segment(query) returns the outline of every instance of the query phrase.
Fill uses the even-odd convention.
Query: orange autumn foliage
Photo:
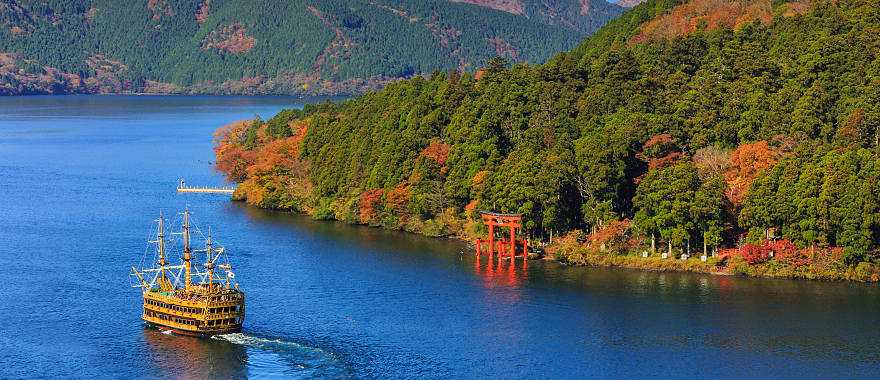
[[[239,121],[227,125],[215,132],[213,144],[216,159],[215,166],[216,169],[226,174],[228,180],[236,182],[242,182],[247,176],[247,168],[252,165],[256,159],[256,152],[243,149],[239,144],[243,139],[247,129],[250,125],[250,121]]]
[[[606,224],[587,236],[586,245],[591,248],[599,250],[608,250],[621,252],[628,250],[626,246],[628,242],[627,236],[631,223],[629,219],[611,221]]]
[[[291,137],[274,140],[267,134],[267,124],[256,125],[256,147],[250,150],[245,149],[243,145],[249,131],[254,125],[252,120],[235,122],[222,128],[214,135],[214,148],[217,159],[215,166],[217,170],[224,172],[229,180],[241,183],[234,197],[245,200],[250,204],[265,207],[293,208],[302,207],[301,199],[308,197],[313,191],[311,183],[308,179],[308,162],[300,159],[300,147],[308,125],[306,122],[292,122],[290,126],[297,133]]]
[[[451,146],[445,143],[438,139],[433,139],[429,145],[421,151],[421,155],[431,159],[441,166],[445,166],[449,153]]]
[[[394,210],[397,214],[401,215],[406,213],[406,207],[410,197],[410,186],[402,182],[389,192],[386,198],[386,204],[389,209]]]
[[[484,170],[477,172],[472,179],[472,186],[476,188],[482,186],[488,176],[488,172]]]
[[[684,154],[680,152],[673,152],[669,154],[655,159],[651,159],[648,163],[649,169],[658,169],[673,165],[681,159],[686,158]]]
[[[659,39],[670,39],[676,37],[685,36],[696,31],[701,27],[711,30],[725,27],[737,29],[747,24],[758,21],[764,24],[770,24],[773,18],[773,2],[769,0],[743,1],[719,0],[692,0],[675,7],[666,14],[643,24],[639,29],[639,33],[630,39],[629,44],[636,44]],[[796,0],[785,3],[782,13],[783,17],[791,17],[807,13],[812,7],[813,0]]]
[[[663,150],[668,149],[668,147],[676,145],[676,140],[671,135],[667,134],[659,134],[653,136],[646,141],[643,145],[643,151],[648,152],[659,149]]]
[[[464,210],[469,213],[475,211],[479,203],[479,201],[475,199],[473,200],[472,200],[467,204],[465,205]]]
[[[257,160],[247,169],[248,176],[256,176],[261,174],[270,172],[277,169],[286,170],[294,169],[300,166],[299,153],[300,138],[296,137],[290,137],[288,138],[276,140],[260,147],[256,151]]]
[[[378,214],[378,210],[376,210],[376,205],[380,202],[384,192],[383,189],[374,189],[363,192],[360,196],[358,204],[358,210],[360,222],[367,225]]]
[[[752,183],[762,170],[772,167],[777,161],[777,154],[769,146],[767,142],[762,140],[751,144],[743,144],[736,148],[731,155],[731,160],[730,165],[724,174],[725,180],[728,186],[727,195],[730,201],[735,205],[741,204],[748,190]]]
[[[738,28],[745,24],[757,21],[767,24],[771,22],[773,14],[771,0],[747,1],[713,0],[693,0],[675,7],[668,13],[644,24],[639,28],[639,33],[630,39],[630,45],[658,39],[670,39],[674,37],[685,36],[698,30],[701,24],[710,30],[722,27]]]
[[[227,180],[235,182],[243,182],[247,176],[248,168],[253,164],[256,159],[256,153],[253,151],[247,151],[236,145],[226,145],[215,150],[217,160],[215,164],[216,169],[226,174]]]
[[[671,165],[688,156],[680,151],[676,139],[668,134],[659,134],[653,136],[643,144],[642,152],[639,154],[639,158],[647,162],[649,169],[660,169]]]

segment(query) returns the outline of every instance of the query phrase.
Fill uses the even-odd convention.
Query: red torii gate
[[[482,252],[482,245],[484,242],[488,243],[488,252],[491,257],[497,250],[499,264],[505,251],[509,252],[511,263],[515,263],[516,249],[517,242],[522,245],[523,258],[523,262],[527,264],[528,254],[528,241],[524,239],[517,241],[516,238],[517,230],[522,230],[522,214],[505,214],[485,211],[480,213],[484,223],[488,226],[488,242],[478,238],[475,243],[476,247],[476,254],[479,258]],[[509,228],[510,241],[499,240],[496,244],[495,235],[495,226],[503,228]]]

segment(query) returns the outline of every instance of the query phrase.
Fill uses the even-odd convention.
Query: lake
[[[266,119],[283,108],[300,107],[307,100],[279,97],[68,96],[0,98],[0,306],[0,378],[276,378],[530,378],[639,377],[728,378],[733,377],[880,378],[880,289],[875,285],[776,280],[567,267],[551,262],[530,261],[527,266],[477,262],[468,247],[457,241],[428,238],[255,209],[218,195],[175,193],[178,178],[193,186],[224,185],[223,177],[212,169],[212,132],[224,124],[258,115]],[[160,211],[172,217],[187,206],[201,229],[210,226],[215,238],[226,248],[248,302],[244,332],[211,339],[166,335],[142,325],[140,291],[130,287],[129,268],[143,257],[152,225]]]

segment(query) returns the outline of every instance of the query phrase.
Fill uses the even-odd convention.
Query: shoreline
[[[723,276],[835,282],[855,282],[868,284],[880,282],[880,277],[875,266],[868,267],[839,265],[823,266],[819,264],[813,264],[801,266],[792,266],[773,259],[757,264],[749,264],[740,257],[730,257],[721,266],[717,256],[710,256],[705,263],[696,255],[683,260],[675,257],[664,259],[658,256],[643,257],[632,252],[622,254],[613,252],[597,253],[584,246],[574,246],[564,243],[552,247],[551,259],[568,265],[627,269],[656,272],[684,272]]]
[[[596,253],[585,246],[575,246],[564,241],[551,244],[544,248],[543,256],[534,260],[554,262],[566,266],[632,270],[646,272],[665,272],[702,274],[716,276],[730,276],[748,278],[784,279],[788,280],[832,282],[853,282],[867,284],[880,283],[880,275],[875,271],[861,272],[855,267],[845,267],[831,269],[809,266],[794,268],[784,266],[773,260],[755,265],[748,264],[740,258],[729,259],[725,266],[719,266],[717,257],[713,256],[708,257],[706,262],[701,261],[699,256],[692,256],[685,260],[673,257],[664,259],[658,256],[642,257],[633,252],[623,254],[614,252]],[[263,210],[308,217],[313,220],[339,223],[354,226],[401,232],[432,239],[442,239],[455,240],[466,243],[472,251],[465,254],[473,255],[474,243],[472,237],[459,234],[453,234],[434,236],[422,232],[363,223],[355,223],[335,218],[319,218],[310,212],[267,208],[250,204],[241,199],[233,197],[232,201]]]

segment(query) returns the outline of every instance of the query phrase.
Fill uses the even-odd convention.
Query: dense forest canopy
[[[498,54],[519,62],[540,62],[557,52],[574,46],[585,36],[622,12],[623,8],[600,0],[587,1],[588,10],[575,0],[515,1],[525,13],[513,13],[476,5],[442,0],[293,0],[289,1],[183,0],[0,0],[0,93],[124,92],[309,93],[350,92],[379,86],[387,81],[443,69],[473,70]]]
[[[484,234],[474,210],[524,213],[527,233],[536,238],[576,229],[591,231],[622,223],[643,248],[651,242],[681,249],[692,246],[728,247],[780,237],[798,247],[840,247],[846,264],[875,260],[880,238],[880,158],[880,7],[871,0],[813,1],[755,1],[731,24],[697,15],[692,29],[675,36],[640,37],[649,21],[688,12],[694,4],[671,0],[649,0],[611,23],[570,52],[558,54],[543,65],[512,64],[496,58],[476,75],[451,71],[405,81],[338,104],[324,104],[283,112],[268,121],[243,122],[223,129],[217,136],[218,167],[241,185],[237,196],[264,207],[305,211],[317,216],[436,234]]]

